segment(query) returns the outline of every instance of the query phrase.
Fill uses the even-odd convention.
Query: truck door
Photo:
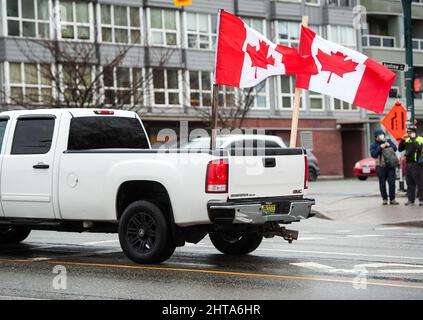
[[[55,217],[53,207],[52,195],[54,148],[55,142],[57,138],[57,127],[58,121],[54,115],[45,115],[36,114],[32,115],[23,115],[14,120],[16,124],[13,136],[7,141],[11,141],[11,145],[4,156],[1,174],[1,199],[5,217],[12,217],[54,219]]]
[[[4,145],[3,141],[5,137],[6,129],[9,119],[9,117],[7,116],[0,116],[0,173],[1,171],[2,163],[4,151]],[[0,205],[0,217],[4,217],[4,213],[2,208]]]

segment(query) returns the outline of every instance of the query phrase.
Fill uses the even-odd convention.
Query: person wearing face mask
[[[376,161],[376,171],[379,181],[379,185],[380,191],[383,201],[383,205],[388,205],[388,196],[386,188],[386,182],[388,182],[389,190],[389,200],[391,205],[396,205],[400,204],[395,200],[395,189],[396,169],[395,164],[391,164],[384,155],[384,149],[392,148],[394,153],[397,149],[396,145],[389,139],[386,139],[386,135],[382,129],[376,129],[374,133],[375,140],[370,147],[370,151],[371,155]]]
[[[423,207],[423,168],[421,164],[419,164],[419,159],[422,155],[423,143],[423,138],[417,135],[417,126],[409,126],[407,129],[407,135],[402,138],[399,145],[398,150],[401,151],[405,151],[406,165],[406,174],[407,190],[408,202],[404,205],[414,205],[416,196],[416,186],[419,193],[419,205]]]

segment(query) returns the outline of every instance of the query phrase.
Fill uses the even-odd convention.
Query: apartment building
[[[241,16],[245,22],[277,43],[297,47],[299,39],[299,24],[303,15],[309,16],[309,26],[323,37],[349,47],[360,50],[379,61],[404,62],[400,1],[360,1],[367,8],[368,30],[358,30],[353,27],[355,0],[194,0],[192,5],[182,8],[175,8],[172,0],[105,0],[83,1],[55,0],[0,0],[0,63],[1,109],[22,107],[13,98],[30,94],[33,106],[48,107],[47,98],[59,95],[61,83],[54,83],[43,77],[43,68],[50,68],[56,61],[43,48],[26,45],[30,39],[47,39],[95,45],[99,65],[116,54],[117,48],[131,46],[121,64],[104,76],[100,94],[106,107],[121,99],[143,117],[153,142],[157,141],[160,130],[166,128],[178,129],[181,121],[188,121],[191,128],[207,128],[202,111],[210,108],[215,57],[217,8],[221,8]],[[376,116],[341,101],[312,92],[302,92],[298,145],[312,149],[320,161],[322,175],[350,176],[352,165],[367,154],[369,134],[379,120]],[[264,129],[269,133],[281,136],[285,141],[289,140],[295,81],[293,76],[273,77],[252,92],[254,98],[249,112],[242,124],[243,128]],[[423,6],[418,2],[412,7],[415,14],[415,63],[423,68],[423,29]],[[229,87],[222,87],[219,96],[219,104],[222,108],[234,106],[239,100],[240,92]],[[135,96],[122,98],[136,78],[151,72],[152,78],[148,84],[133,95],[142,95],[143,99],[137,100]],[[403,92],[403,75],[399,73],[395,85],[399,95]],[[417,117],[423,117],[422,97],[416,100]],[[40,62],[34,62],[33,57],[40,57]],[[392,105],[395,99],[389,99],[388,106]]]

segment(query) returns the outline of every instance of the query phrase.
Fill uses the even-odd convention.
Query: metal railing
[[[371,34],[367,35],[363,35],[362,38],[362,43],[363,47],[386,47],[391,48],[396,47],[396,41],[395,37],[391,36],[369,35]]]

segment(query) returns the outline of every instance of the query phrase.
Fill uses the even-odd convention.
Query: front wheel
[[[31,230],[27,228],[5,227],[0,227],[0,245],[5,244],[16,244],[21,242],[26,239],[29,235],[31,231]]]
[[[221,233],[210,233],[209,235],[212,242],[216,249],[225,254],[234,255],[244,255],[252,252],[258,248],[262,241],[262,236],[257,233],[251,233],[238,236]]]
[[[169,225],[163,212],[153,203],[146,201],[136,201],[127,207],[123,213],[119,223],[119,238],[120,244],[125,255],[131,260],[140,264],[159,263],[165,261],[173,254],[175,247],[171,238]]]

